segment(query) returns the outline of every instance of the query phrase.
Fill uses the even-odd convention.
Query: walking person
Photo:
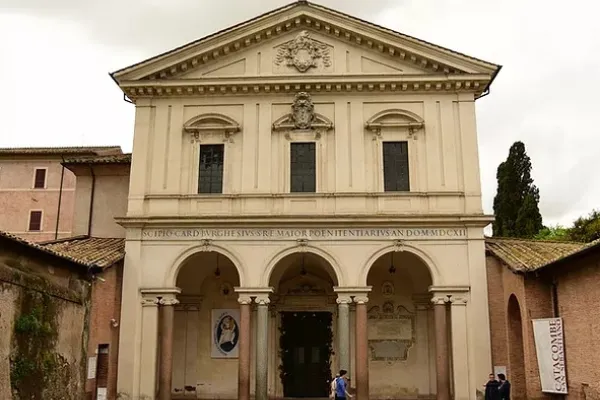
[[[499,390],[500,398],[502,400],[510,400],[510,396],[511,386],[510,382],[509,382],[504,374],[501,373],[497,375],[500,382]]]
[[[331,381],[330,391],[330,395],[329,398],[331,399],[335,399],[336,393],[336,388],[337,378],[341,377],[340,376],[339,374],[336,374],[335,378]]]
[[[348,393],[347,389],[347,371],[343,369],[339,371],[339,375],[335,381],[335,400],[345,400],[354,397]]]
[[[488,382],[484,385],[485,389],[485,400],[500,400],[500,394],[499,390],[500,382],[497,381],[494,374],[490,374]]]

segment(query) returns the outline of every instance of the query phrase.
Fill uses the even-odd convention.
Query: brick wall
[[[557,280],[557,287],[559,315],[564,319],[564,332],[567,379],[569,383],[569,400],[600,398],[600,355],[596,349],[600,340],[600,252],[595,253],[569,265],[565,265],[554,271],[554,275]]]
[[[493,366],[507,366],[507,376],[512,384],[512,398],[516,400],[521,399],[547,399],[551,397],[541,392],[531,318],[552,317],[552,310],[550,294],[550,287],[540,280],[530,279],[526,280],[524,275],[515,273],[495,257],[487,255],[486,260],[488,283],[488,292],[490,315],[490,324],[492,343],[492,356]],[[511,308],[509,302],[511,296],[514,300]],[[521,335],[516,331],[520,325]],[[521,338],[523,343],[514,343]],[[520,315],[516,315],[517,309]]]
[[[88,359],[97,355],[98,345],[108,345],[109,352],[108,358],[107,398],[112,399],[116,398],[117,392],[117,370],[119,335],[119,328],[112,325],[111,320],[120,321],[120,315],[122,280],[123,267],[121,262],[103,271],[101,277],[104,281],[97,279],[94,281],[92,289],[92,303],[90,319],[90,335],[88,345]],[[96,395],[97,383],[96,379],[88,379],[86,382],[86,399],[96,400]]]

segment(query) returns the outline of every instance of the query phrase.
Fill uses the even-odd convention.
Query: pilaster
[[[141,328],[142,334],[141,339],[139,389],[140,396],[145,396],[151,399],[155,399],[156,383],[157,362],[158,334],[158,312],[159,300],[153,293],[149,294],[142,293],[142,309]]]
[[[468,339],[467,312],[468,293],[462,294],[454,294],[449,297],[449,301],[451,310],[452,350],[453,355],[452,360],[453,366],[452,370],[457,372],[453,373],[454,387],[454,400],[464,400],[475,399],[474,394],[470,394],[470,378],[468,373],[462,373],[459,371],[469,371]]]

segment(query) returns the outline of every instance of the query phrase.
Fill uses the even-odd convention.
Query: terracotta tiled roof
[[[102,268],[110,267],[117,262],[123,259],[125,254],[125,240],[122,238],[100,238],[84,236],[79,236],[48,242],[40,243],[41,246],[64,256],[70,257],[86,265]]]
[[[115,153],[122,153],[121,146],[83,146],[81,147],[24,147],[4,148],[0,148],[0,155],[45,155],[49,154],[54,155],[64,155],[71,154],[75,155],[80,154],[96,154],[99,152],[104,153],[108,152]]]
[[[84,236],[79,236],[50,242],[34,243],[22,238],[4,231],[0,231],[0,238],[4,238],[50,255],[67,260],[91,269],[98,268],[102,269],[108,267],[124,258],[124,239],[118,238],[95,238]]]
[[[510,238],[486,238],[486,251],[501,259],[508,267],[517,272],[532,272],[578,252],[583,249],[589,247],[590,244],[572,242],[529,240]]]
[[[95,156],[75,157],[65,158],[63,164],[67,165],[76,164],[131,164],[131,156],[130,152],[125,154],[112,155],[100,156]]]

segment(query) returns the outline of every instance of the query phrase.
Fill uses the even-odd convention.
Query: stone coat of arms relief
[[[312,39],[307,31],[301,31],[294,39],[284,44],[279,48],[275,61],[275,65],[280,65],[284,63],[289,67],[295,67],[299,72],[303,73],[307,71],[311,68],[316,68],[318,65],[318,60],[322,60],[323,67],[329,67],[331,63],[329,48],[324,44]]]
[[[295,128],[298,129],[310,129],[312,124],[315,120],[314,105],[312,101],[311,96],[305,92],[301,92],[296,95],[292,107],[292,112],[290,116]]]

